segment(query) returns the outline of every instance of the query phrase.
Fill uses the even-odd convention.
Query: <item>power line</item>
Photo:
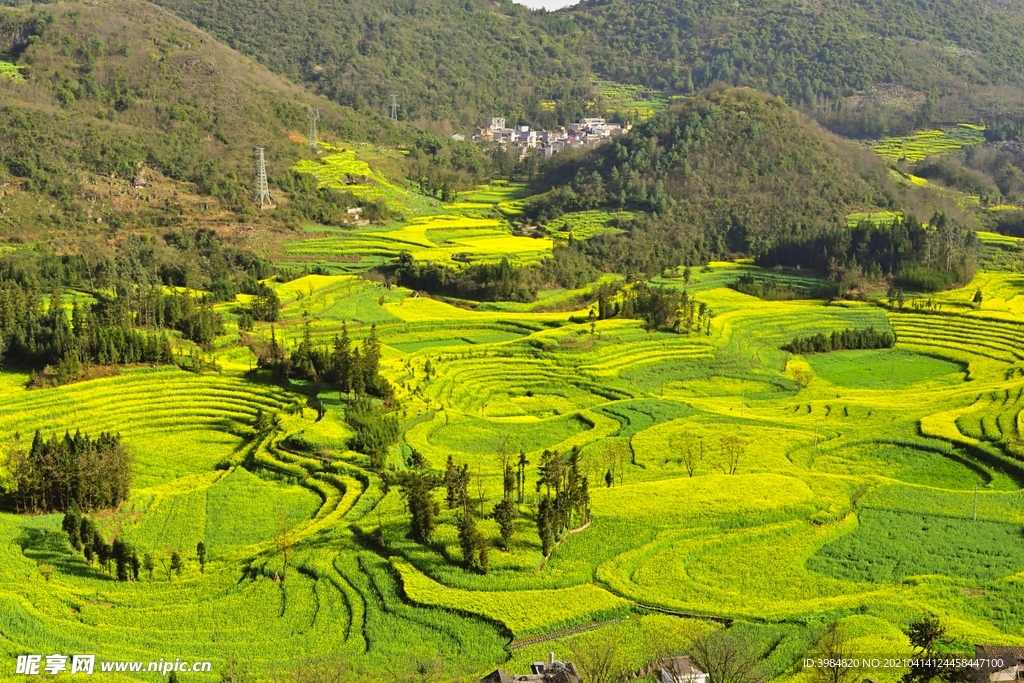
[[[307,117],[310,123],[309,136],[309,147],[311,151],[316,151],[318,147],[317,126],[317,122],[321,119],[317,108],[309,108],[307,111]]]
[[[265,148],[257,148],[258,154],[257,184],[258,186],[256,199],[260,202],[260,208],[262,209],[273,204],[273,200],[270,195],[266,169],[265,154]]]

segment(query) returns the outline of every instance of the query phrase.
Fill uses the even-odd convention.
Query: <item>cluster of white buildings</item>
[[[584,118],[565,127],[560,127],[555,131],[543,131],[531,130],[529,126],[507,127],[505,118],[501,117],[487,118],[484,126],[476,128],[472,140],[481,143],[495,143],[507,148],[511,146],[520,150],[521,157],[530,149],[538,149],[543,151],[545,157],[549,157],[569,147],[595,146],[627,132],[630,128],[622,124],[608,123],[604,118]],[[464,136],[456,134],[453,138],[465,140]]]

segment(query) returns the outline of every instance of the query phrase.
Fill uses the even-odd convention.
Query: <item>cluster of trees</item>
[[[785,266],[814,268],[824,273],[844,291],[862,280],[872,281],[893,278],[905,286],[927,291],[935,291],[966,283],[973,277],[980,251],[980,243],[975,233],[942,213],[936,213],[927,226],[910,215],[887,224],[877,225],[864,220],[854,228],[838,227],[824,230],[819,233],[781,242],[758,257],[757,263],[763,267]]]
[[[68,318],[61,289],[52,290],[48,303],[37,287],[0,278],[0,360],[42,373],[37,379],[37,383],[48,381],[63,383],[76,380],[89,365],[117,365],[139,363],[172,363],[173,359],[169,340],[163,332],[139,330],[115,316],[105,315],[102,302],[86,307],[76,304],[72,310],[72,320]]]
[[[276,322],[279,317],[281,303],[276,291],[265,283],[260,282],[252,293],[254,297],[242,316],[248,316],[248,323],[244,326],[251,329],[253,321]]]
[[[638,283],[623,291],[621,305],[617,302],[613,304],[610,311],[599,302],[599,311],[603,308],[612,314],[626,318],[638,318],[644,320],[648,327],[652,329],[670,328],[677,333],[689,335],[693,333],[710,334],[710,326],[714,312],[704,303],[698,301],[684,290],[680,291],[676,288],[652,286],[645,283]]]
[[[863,329],[850,328],[840,331],[834,331],[829,335],[819,333],[811,336],[797,337],[781,348],[794,354],[826,353],[831,351],[892,348],[896,341],[895,333],[888,330],[877,330],[870,326]]]
[[[253,312],[260,318],[275,318],[280,304],[273,292],[258,280],[275,273],[269,263],[246,251],[230,247],[211,230],[168,232],[162,239],[128,236],[114,249],[89,248],[63,256],[43,248],[19,249],[0,257],[0,359],[34,371],[43,371],[37,383],[63,383],[77,379],[91,366],[174,362],[168,331],[173,331],[207,349],[223,331],[223,320],[213,307],[215,301],[233,300],[239,291],[254,294]],[[90,293],[92,302],[67,301],[67,288]],[[167,290],[170,286],[206,288],[211,293],[198,297],[188,291]]]
[[[341,336],[336,336],[331,347],[314,345],[310,326],[307,320],[302,340],[288,353],[279,342],[272,326],[270,343],[255,349],[259,368],[269,370],[279,378],[297,378],[327,384],[341,393],[349,396],[344,412],[346,421],[354,431],[350,447],[369,456],[372,468],[382,467],[390,446],[397,442],[400,434],[400,427],[394,411],[394,388],[380,372],[381,347],[374,325],[361,344],[353,344],[345,322]]]
[[[62,529],[66,533],[72,550],[82,555],[90,566],[95,562],[100,569],[120,581],[139,581],[140,570],[147,572],[152,582],[155,569],[160,566],[166,574],[167,580],[171,582],[174,574],[180,576],[185,567],[185,561],[179,549],[171,549],[163,553],[145,552],[140,560],[136,547],[120,538],[108,543],[96,522],[81,510],[76,501],[72,500],[62,520]],[[204,542],[200,541],[196,547],[196,558],[204,574],[207,558],[207,550]]]
[[[401,492],[411,516],[410,537],[417,542],[425,544],[430,542],[437,524],[437,518],[441,511],[439,503],[433,499],[431,492],[441,484],[438,478],[432,474],[424,472],[414,471],[402,475],[398,479]]]
[[[441,486],[445,488],[445,509],[458,511],[457,523],[458,535],[463,564],[466,570],[486,574],[489,569],[489,542],[477,526],[478,521],[487,518],[482,480],[478,480],[476,498],[470,493],[471,477],[468,464],[459,464],[449,455],[442,478],[428,472],[414,471],[400,475],[398,480],[411,517],[410,537],[422,543],[428,543],[434,531],[442,506],[432,498],[432,490]],[[515,521],[519,516],[517,500],[522,503],[526,477],[525,468],[529,462],[524,453],[520,453],[518,462],[514,464],[508,452],[502,454],[502,498],[492,507],[491,517],[498,525],[504,551],[509,551],[511,540],[515,533]],[[586,491],[585,477],[581,485],[578,470],[572,475],[554,471],[555,466],[551,465],[551,480],[557,475],[555,498],[542,505],[552,505],[552,510],[545,519],[553,534],[560,533],[563,515],[571,515],[585,508],[589,516],[589,496]]]
[[[703,437],[696,444],[691,438],[672,439],[672,450],[676,456],[675,460],[677,464],[682,464],[685,468],[689,477],[694,477],[698,469],[706,466]],[[735,475],[738,471],[740,463],[746,452],[746,444],[737,436],[733,435],[719,439],[719,457],[710,463],[724,474]],[[611,474],[609,470],[609,485],[611,480]]]
[[[770,301],[781,301],[812,298],[830,298],[839,293],[836,283],[826,281],[822,281],[811,286],[801,284],[797,286],[792,281],[788,282],[774,276],[757,277],[750,272],[739,277],[731,286],[736,291]]]
[[[138,327],[181,331],[183,337],[207,349],[211,347],[214,339],[224,332],[223,318],[213,307],[213,295],[197,297],[190,292],[168,292],[159,284],[123,290],[118,296],[96,295],[97,301],[86,314],[77,303],[72,306],[72,328],[78,327],[76,322],[88,314],[95,320],[116,324],[121,327]],[[83,328],[90,327],[87,320]]]
[[[419,291],[425,291],[431,294],[481,301],[510,301],[533,302],[541,290],[554,288],[576,289],[594,281],[599,275],[598,269],[573,244],[567,245],[555,245],[551,257],[536,265],[522,266],[512,264],[506,257],[497,263],[472,264],[458,271],[435,263],[416,263],[409,252],[404,252],[392,263],[377,270],[388,282]]]
[[[76,551],[82,554],[88,563],[92,564],[94,559],[102,570],[115,576],[118,581],[139,581],[139,571],[142,565],[134,547],[119,538],[110,543],[106,542],[96,522],[84,514],[73,500],[63,518],[62,527],[67,534],[71,547]]]
[[[68,431],[62,438],[55,435],[46,440],[37,430],[29,450],[16,448],[11,451],[6,467],[13,482],[9,494],[15,508],[20,512],[50,512],[68,510],[74,500],[85,510],[107,509],[116,507],[127,498],[132,480],[131,456],[121,443],[120,436],[103,432],[95,440],[77,430],[73,437]]]
[[[476,525],[476,514],[469,491],[470,477],[468,464],[457,466],[450,455],[446,464],[446,468],[442,481],[446,489],[446,508],[451,509],[462,508],[458,521],[458,535],[465,568],[487,574],[489,567],[489,550],[487,541]],[[483,518],[483,499],[481,498],[480,518]]]
[[[389,270],[396,284],[410,289],[459,298],[482,301],[516,301],[527,302],[535,300],[537,292],[526,268],[513,266],[506,257],[498,263],[473,264],[459,271],[434,263],[416,263],[408,252],[403,252]]]
[[[590,521],[590,498],[588,477],[583,475],[580,470],[580,452],[578,448],[574,448],[569,455],[568,460],[557,451],[545,450],[542,454],[536,486],[537,491],[545,490],[539,504],[536,521],[543,554],[548,557],[553,550],[557,539],[565,532],[573,528],[574,523],[585,523]]]
[[[267,369],[283,377],[291,377],[326,383],[342,393],[358,396],[367,395],[389,401],[394,395],[393,386],[380,374],[381,343],[376,333],[376,326],[372,325],[369,334],[361,344],[353,344],[345,322],[341,336],[335,336],[332,346],[319,346],[314,343],[308,320],[304,327],[303,339],[288,353],[277,340],[276,331],[272,327],[270,343],[265,346],[256,349],[259,367]]]
[[[389,448],[399,440],[401,429],[395,412],[387,410],[385,405],[364,394],[349,402],[345,409],[345,420],[354,431],[354,435],[350,443],[350,447],[369,456],[372,467],[382,467]]]

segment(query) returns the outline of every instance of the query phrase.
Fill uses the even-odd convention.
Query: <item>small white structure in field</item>
[[[708,683],[708,674],[696,662],[691,656],[680,656],[665,659],[660,662],[661,666],[658,676],[659,683]]]

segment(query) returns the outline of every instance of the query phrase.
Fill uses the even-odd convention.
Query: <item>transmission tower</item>
[[[391,95],[390,115],[391,121],[398,121],[398,101],[396,95]]]
[[[265,148],[257,148],[259,156],[258,157],[257,184],[258,184],[257,199],[260,203],[261,209],[273,204],[269,191],[266,169],[265,154],[264,156]]]
[[[317,128],[317,122],[321,119],[317,108],[310,108],[307,112],[307,117],[310,123],[309,138],[309,147],[311,151],[316,151],[318,147]]]

